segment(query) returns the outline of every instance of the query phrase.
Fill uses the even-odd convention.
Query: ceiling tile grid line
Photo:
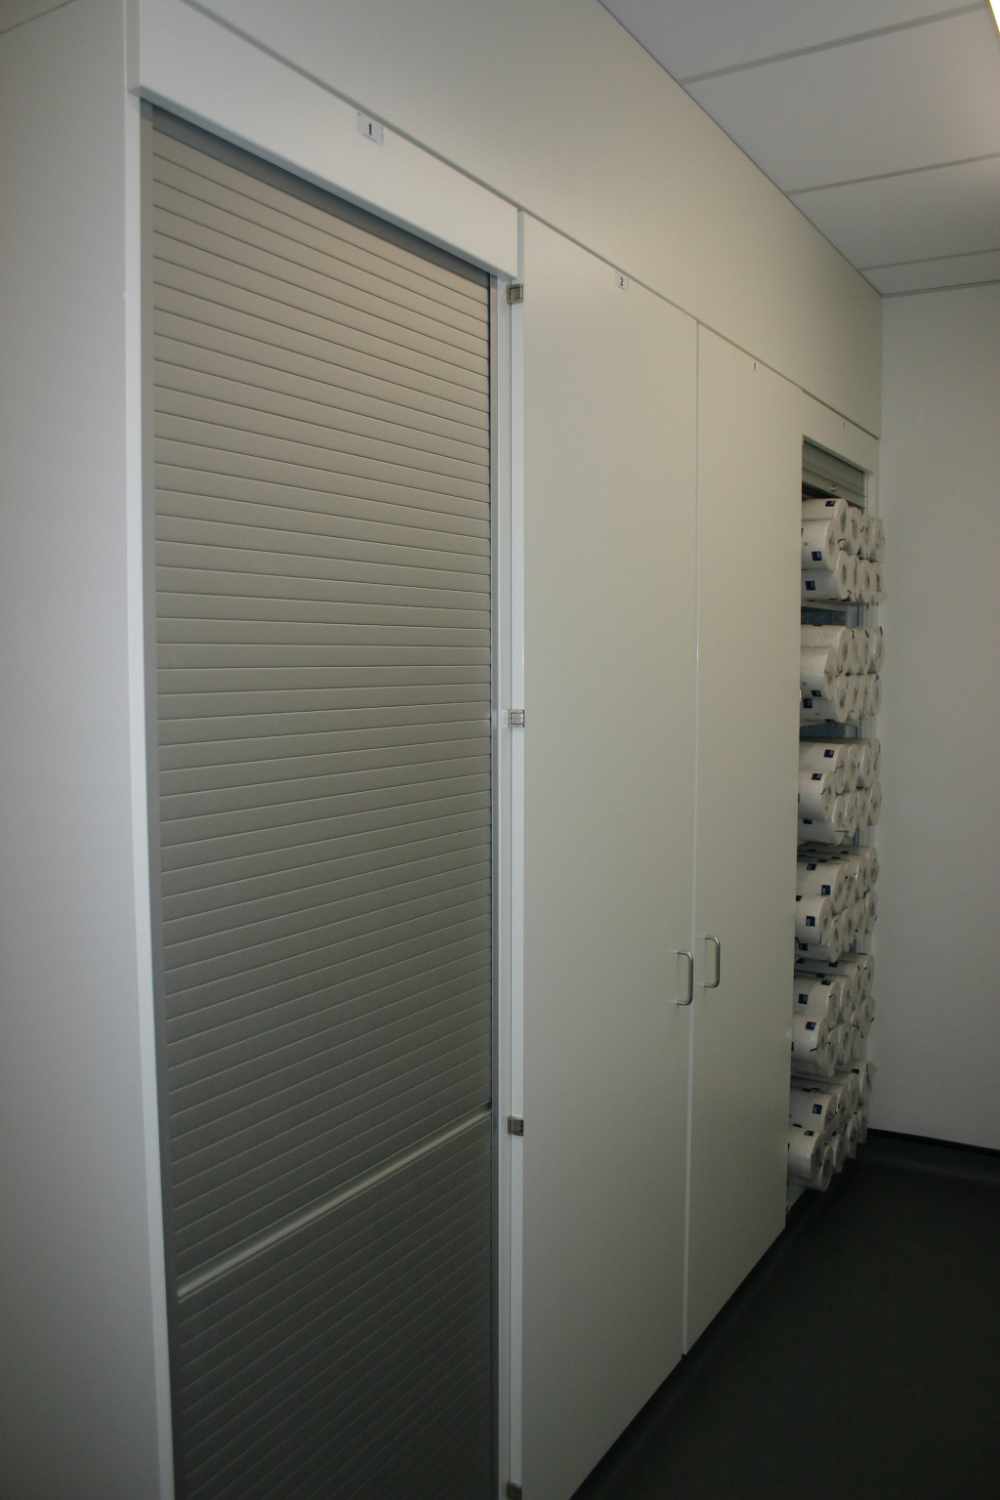
[[[994,280],[1000,235],[1000,36],[987,0],[942,9],[942,0],[843,0],[836,6],[803,6],[800,0],[601,0],[609,11],[884,296]]]
[[[676,81],[682,82],[783,55],[803,53],[865,34],[887,32],[914,22],[933,20],[951,11],[969,9],[965,0],[850,0],[837,0],[837,4],[809,4],[799,0],[600,0],[604,6],[644,48],[652,54]]]
[[[911,287],[900,291],[886,292],[881,294],[884,299],[889,300],[903,297],[929,295],[941,292],[950,292],[966,289],[977,289],[985,286],[1000,285],[1000,278],[992,278],[987,280],[966,282],[951,282],[939,286],[927,287]]]
[[[864,43],[764,65],[754,71],[728,75],[692,87],[689,92],[786,193],[895,173],[940,162],[964,161],[1000,150],[1000,42],[996,27],[986,7],[907,31],[884,34]]]
[[[1000,157],[999,150],[946,161],[932,161],[922,165],[899,170],[872,174],[868,176],[855,177],[815,186],[787,191],[785,195],[794,201],[811,194],[827,192],[836,189],[872,183],[955,167],[960,167],[991,160]]]
[[[957,16],[978,12],[980,8],[980,0],[973,0],[973,3],[956,6],[892,25],[877,27],[808,46],[781,52],[724,67],[684,76],[675,80],[685,87],[711,79],[757,68],[773,62],[782,62],[871,40],[894,33],[910,30]]]
[[[884,262],[877,264],[861,266],[857,268],[866,273],[878,271],[885,271],[928,263],[937,264],[952,260],[973,259],[967,252],[961,251],[942,256],[913,257],[905,260]],[[1000,255],[1000,246],[976,253],[982,255]]]

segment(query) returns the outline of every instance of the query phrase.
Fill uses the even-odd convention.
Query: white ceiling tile
[[[947,0],[840,0],[836,3],[803,4],[801,0],[602,0],[606,7],[678,80],[718,69],[732,67],[781,53],[828,44],[848,36],[922,19],[958,7]]]
[[[807,193],[794,200],[814,223],[857,267],[875,267],[895,262],[993,250],[1000,246],[1000,157],[988,160]]]
[[[865,271],[866,278],[881,292],[891,294],[921,291],[1000,280],[1000,249],[979,254],[950,256],[943,258]]]
[[[692,95],[779,186],[788,191],[1000,152],[1000,36],[985,5],[977,11],[859,42],[709,79],[690,88]]]

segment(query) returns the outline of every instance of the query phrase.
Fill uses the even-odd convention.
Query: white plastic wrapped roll
[[[881,677],[876,674],[869,674],[861,678],[856,678],[855,681],[864,683],[864,701],[862,717],[871,719],[877,717],[881,706]]]
[[[826,497],[803,499],[801,511],[801,520],[803,524],[819,521],[833,521],[841,535],[850,542],[852,551],[856,545],[857,537],[857,516],[852,514],[852,508],[845,499],[837,497],[827,498]]]
[[[861,1000],[865,992],[864,976],[859,971],[857,964],[858,955],[843,956],[838,962],[831,962],[817,958],[815,950],[799,949],[796,956],[796,973],[802,975],[811,973],[821,977],[840,978],[845,987],[845,996],[842,1008],[842,1013],[852,1007]]]
[[[845,571],[846,589],[846,593],[845,597],[850,600],[856,598],[857,580],[857,569],[859,560],[855,557],[848,555]]]
[[[867,892],[863,901],[865,912],[866,931],[871,932],[877,920],[878,914],[878,894],[873,888]]]
[[[885,645],[884,628],[880,625],[867,627],[868,643],[868,651],[867,668],[869,672],[879,673],[882,669]]]
[[[848,666],[848,661],[853,658],[853,645],[851,628],[844,626],[832,626],[802,625],[801,630],[801,643],[803,651],[828,647],[834,651],[837,663],[837,671],[844,672],[851,670]]]
[[[793,981],[792,1014],[817,1019],[825,1019],[830,1026],[841,1024],[846,986],[842,980],[819,975],[797,972]]]
[[[826,599],[843,600],[851,598],[855,580],[854,559],[845,551],[838,551],[833,560],[833,568],[817,567],[803,570],[801,575],[803,598],[806,602]]]
[[[883,556],[885,541],[885,529],[882,517],[872,516],[870,520],[870,531],[869,535],[872,560],[881,562]]]
[[[801,528],[801,568],[805,570],[819,567],[834,568],[837,553],[847,547],[846,538],[833,516],[822,520],[803,521]]]
[[[846,741],[802,740],[799,747],[799,770],[832,774],[835,794],[840,794],[847,789],[847,762]]]
[[[857,563],[855,586],[855,596],[860,603],[867,604],[873,602],[875,593],[875,566],[866,558],[858,558]]]
[[[820,1135],[838,1127],[842,1119],[839,1098],[821,1087],[812,1087],[793,1084],[790,1091],[789,1122]]]
[[[861,639],[863,632],[856,628],[850,628],[849,633],[849,644],[847,654],[847,661],[844,670],[851,675],[857,675],[865,671],[867,659],[867,643]]]
[[[870,576],[871,586],[870,603],[877,603],[882,599],[884,591],[884,574],[882,561],[870,563],[871,572]]]
[[[866,789],[870,787],[874,776],[873,755],[868,741],[863,739],[852,740],[853,759],[856,771],[856,789]]]
[[[836,1030],[824,1017],[792,1016],[792,1072],[811,1076],[830,1077],[834,1071]]]
[[[851,882],[847,868],[837,861],[799,860],[796,871],[796,893],[803,896],[810,895],[828,896],[832,902],[834,912],[838,913],[844,909],[851,892]]]
[[[874,1066],[871,1062],[866,1060],[856,1065],[851,1071],[850,1077],[853,1081],[853,1089],[854,1107],[858,1110],[867,1110],[871,1095]]]
[[[870,880],[871,862],[862,858],[865,851],[863,847],[858,847],[852,851],[856,868],[855,899],[861,899],[870,887]]]
[[[862,679],[839,675],[831,681],[829,693],[812,691],[801,693],[801,720],[806,723],[849,723],[851,703],[856,695],[852,685]]]
[[[864,917],[864,907],[863,902],[855,901],[846,906],[840,917],[841,923],[842,949],[845,954],[859,939],[863,930],[861,924]]]
[[[856,974],[857,990],[860,996],[870,995],[873,991],[874,973],[874,960],[872,955],[867,953],[852,954],[844,963],[845,972],[849,970]]]
[[[853,835],[857,828],[858,809],[857,794],[852,791],[835,798],[830,820],[834,828]]]
[[[862,955],[856,953],[844,957],[843,965],[845,972],[845,979],[849,985],[853,986],[856,1004],[862,1005],[867,991],[867,977],[866,972],[861,962]]]
[[[846,752],[848,768],[848,784],[845,790],[849,792],[855,791],[860,783],[863,759],[863,755],[860,749],[860,742],[856,740],[846,741]]]
[[[852,1044],[851,1031],[848,1026],[841,1025],[835,1028],[834,1034],[829,1040],[829,1044],[834,1053],[834,1063],[835,1073],[843,1072],[849,1067],[852,1061]]]
[[[859,1074],[854,1065],[845,1070],[837,1073],[834,1085],[840,1096],[845,1115],[856,1112],[862,1105],[863,1091]]]
[[[825,1137],[813,1132],[794,1125],[789,1128],[788,1139],[788,1168],[790,1180],[795,1184],[821,1191],[827,1191],[833,1174],[833,1152]]]
[[[847,844],[851,836],[848,832],[835,828],[831,821],[820,819],[800,819],[798,823],[798,843],[803,846],[812,845],[828,849]]]
[[[879,860],[877,850],[874,846],[866,846],[854,851],[861,872],[863,885],[865,890],[873,888],[877,882],[879,873]]]
[[[847,722],[858,723],[864,717],[865,698],[865,685],[868,679],[864,676],[852,676],[845,679],[847,685],[846,704]]]
[[[834,1175],[839,1174],[843,1169],[848,1159],[846,1138],[843,1130],[838,1130],[831,1135],[828,1143],[833,1155],[833,1169]]]
[[[828,646],[821,646],[816,648],[803,647],[800,653],[800,683],[803,693],[814,691],[830,696],[833,683],[838,677],[844,675],[838,671],[835,648]]]
[[[861,1143],[861,1131],[862,1127],[859,1115],[855,1113],[849,1117],[844,1128],[848,1159],[854,1159],[858,1154]]]
[[[837,963],[845,951],[846,946],[844,914],[831,915],[825,934],[826,938],[825,942],[805,942],[796,937],[797,966],[802,967],[799,961],[803,956]]]
[[[823,896],[796,896],[795,913],[796,937],[800,943],[809,946],[820,944],[827,946],[835,928],[835,916],[831,899]]]
[[[881,785],[877,782],[868,789],[868,799],[866,811],[866,826],[872,827],[878,824],[880,818],[882,802]]]
[[[800,817],[829,818],[836,798],[833,774],[825,775],[820,772],[799,771],[798,803]]]

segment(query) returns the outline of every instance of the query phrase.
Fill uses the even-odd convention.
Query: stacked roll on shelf
[[[878,822],[881,808],[880,743],[868,730],[880,709],[884,639],[882,627],[866,618],[866,608],[882,596],[883,523],[857,502],[864,493],[864,477],[859,471],[853,493],[819,495],[817,482],[803,484],[801,567],[802,577],[801,702],[798,793],[799,839],[795,903],[795,972],[792,1001],[791,1066],[788,1143],[790,1201],[807,1187],[823,1191],[865,1140],[872,1073],[867,1044],[875,1015],[874,962],[867,948],[877,915],[878,856],[873,846],[861,843]]]
[[[853,740],[827,741],[812,740],[800,742],[798,802],[800,843],[831,847],[849,844],[854,835],[877,824],[881,813],[880,748],[878,741],[858,738]]]
[[[805,602],[835,602],[875,604],[881,596],[883,589],[882,558],[884,543],[884,529],[880,518],[868,515],[842,497],[803,499],[801,552],[802,596]]]
[[[844,626],[820,626],[805,624],[802,629],[800,665],[801,720],[805,723],[857,723],[877,716],[881,702],[880,672],[884,653],[884,640],[881,627],[855,628]]]

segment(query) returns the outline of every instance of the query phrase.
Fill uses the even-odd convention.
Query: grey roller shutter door
[[[152,793],[164,1144],[180,1494],[195,1496],[487,1497],[492,1465],[492,795],[490,295],[486,276],[159,112],[147,127],[146,314],[154,463],[156,760]]]
[[[866,476],[864,471],[807,440],[803,446],[803,484],[820,492],[840,495],[862,506],[866,504]]]

